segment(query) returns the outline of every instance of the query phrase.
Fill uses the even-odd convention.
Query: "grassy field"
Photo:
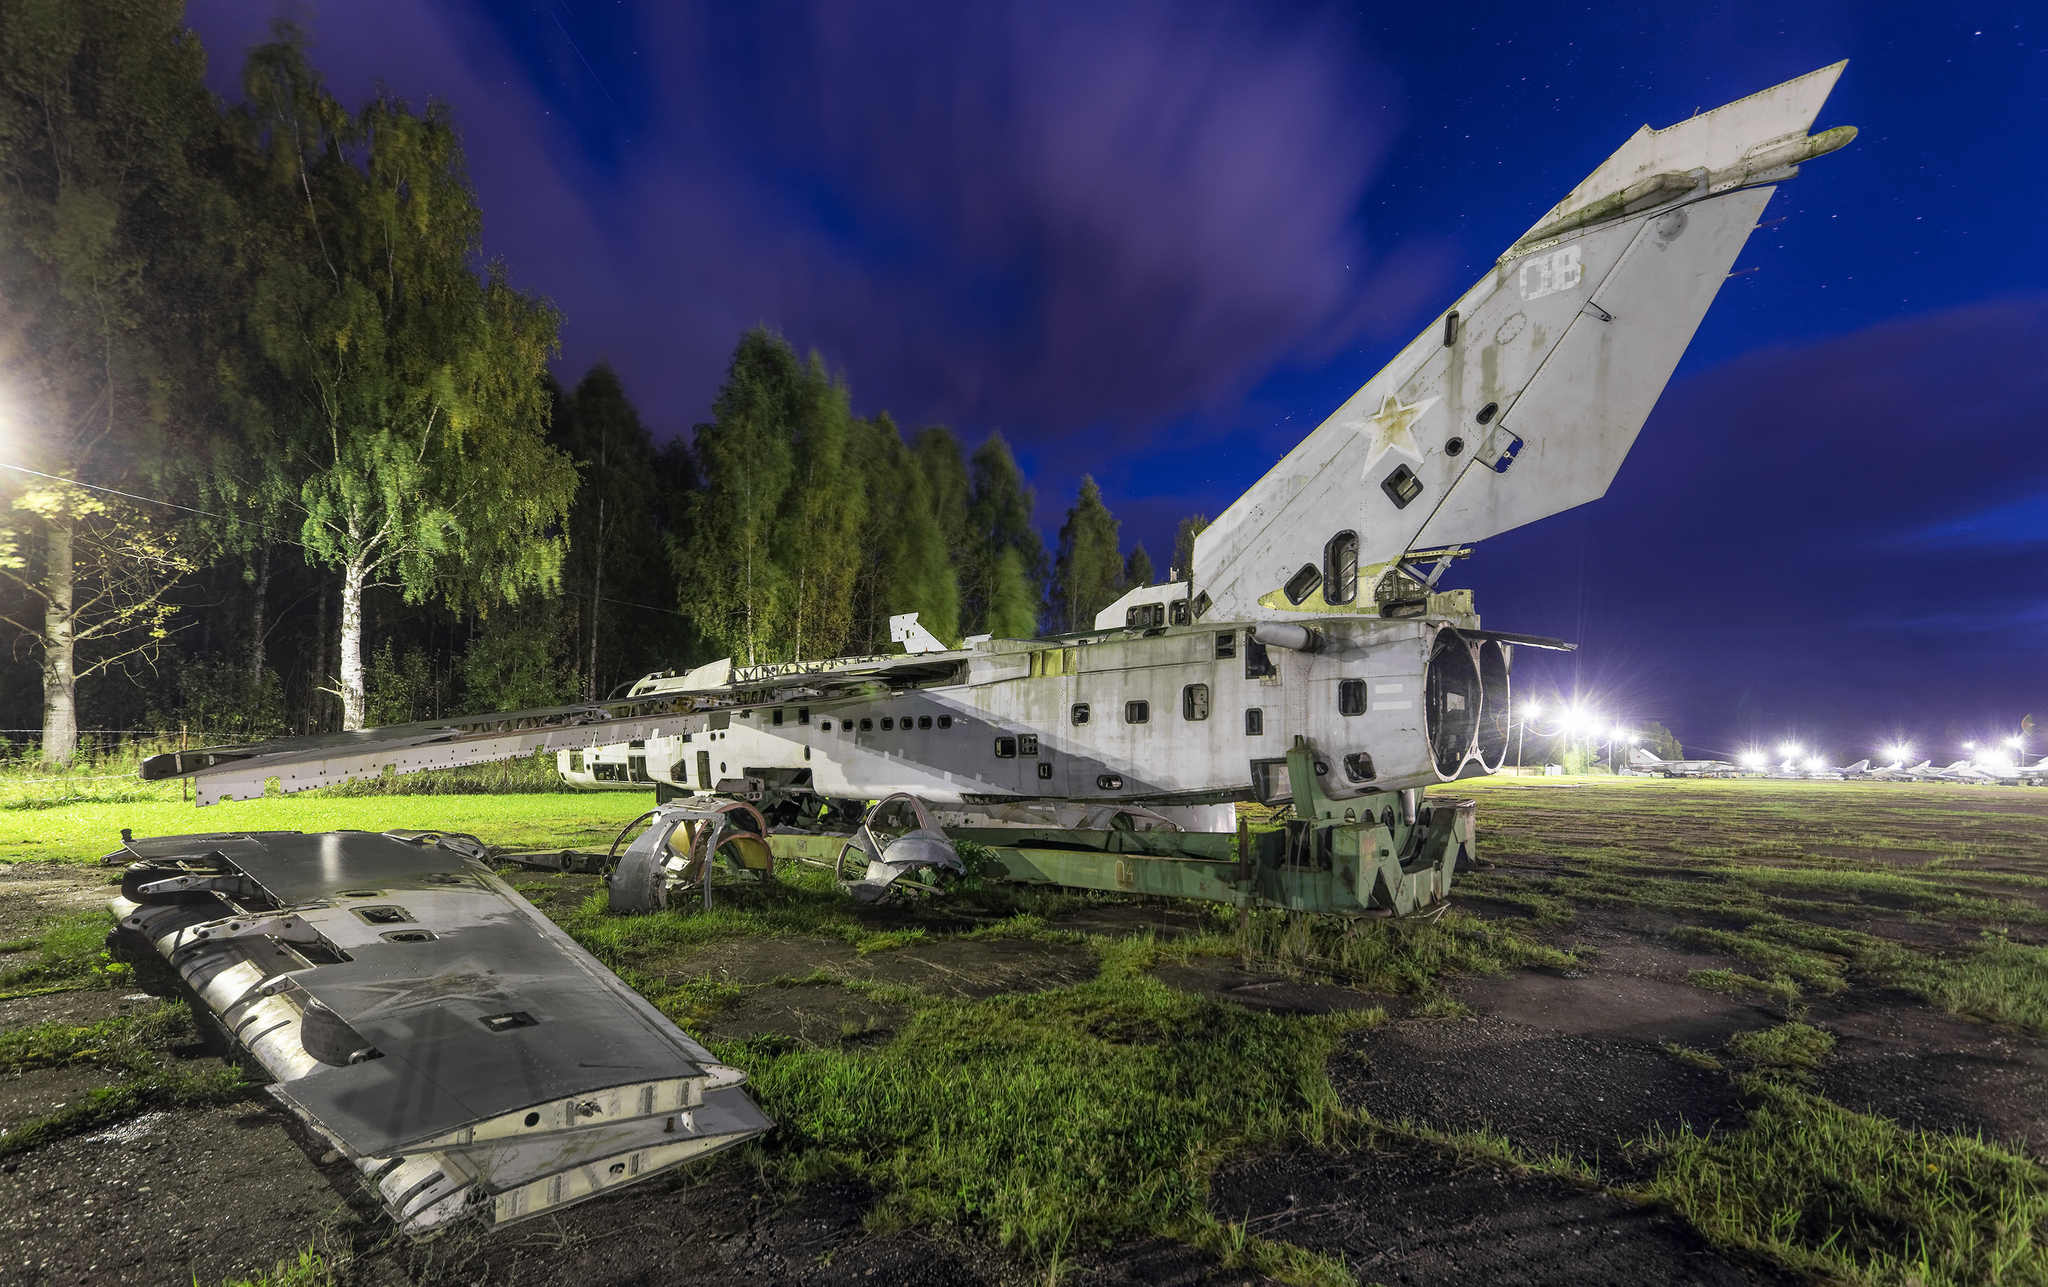
[[[0,862],[93,862],[118,847],[124,826],[139,837],[221,831],[366,829],[434,829],[471,833],[501,847],[529,849],[608,845],[628,820],[652,806],[652,796],[636,793],[332,796],[317,793],[222,803],[201,810],[177,797],[175,783],[168,792],[154,789],[133,799],[85,800],[27,808],[0,808]]]
[[[1243,936],[1235,914],[1109,896],[993,888],[904,912],[860,912],[808,870],[726,899],[714,913],[611,917],[591,878],[510,872],[516,884],[626,980],[750,1075],[753,1092],[781,1129],[728,1163],[788,1192],[828,1179],[855,1180],[876,1193],[869,1233],[916,1228],[994,1244],[1053,1278],[1075,1255],[1141,1235],[1164,1235],[1290,1283],[1357,1282],[1345,1259],[1210,1211],[1209,1178],[1232,1158],[1268,1149],[1420,1149],[1454,1168],[1470,1158],[1676,1211],[1718,1248],[1818,1281],[1900,1284],[2048,1283],[2048,1175],[2024,1142],[1938,1130],[1840,1106],[1818,1089],[1837,1040],[1809,1009],[1863,994],[1908,995],[2013,1043],[2048,1037],[2048,791],[1882,785],[1550,780],[1461,783],[1443,793],[1479,796],[1483,870],[1464,878],[1454,910],[1434,924],[1342,923],[1258,913]],[[1346,1042],[1391,1022],[1389,1013],[1456,1018],[1460,980],[1594,961],[1582,933],[1595,917],[1659,917],[1658,940],[1730,962],[1690,974],[1690,987],[1757,1000],[1778,1022],[1681,1057],[1730,1078],[1743,1118],[1712,1133],[1647,1131],[1629,1146],[1649,1168],[1610,1175],[1583,1158],[1536,1155],[1500,1134],[1457,1134],[1344,1109],[1329,1075]],[[649,800],[622,794],[267,799],[197,811],[172,799],[104,800],[0,811],[0,852],[13,861],[95,859],[125,825],[142,834],[230,828],[439,827],[522,848],[603,843]],[[34,1024],[0,1035],[0,1068],[93,1065],[119,1072],[118,1085],[0,1138],[0,1153],[19,1153],[90,1121],[248,1092],[165,1059],[184,1021],[170,1008],[88,1024]],[[96,952],[100,922],[79,911],[0,944],[0,994],[128,986]],[[1249,961],[1276,976],[1338,982],[1369,995],[1331,1013],[1267,1013],[1170,983],[1171,977]],[[1103,924],[1132,910],[1177,917],[1172,935]]]

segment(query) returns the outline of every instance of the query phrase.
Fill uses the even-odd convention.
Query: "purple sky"
[[[1038,486],[1049,535],[1085,470],[1162,564],[1180,514],[1220,511],[1641,122],[1661,124],[1847,56],[1852,64],[1818,125],[1858,124],[1863,136],[1786,188],[1741,262],[1764,270],[1729,284],[1608,499],[1488,543],[1461,571],[1491,625],[1580,639],[1581,655],[1522,659],[1525,690],[1578,686],[1617,715],[1669,722],[1690,745],[1721,751],[1794,732],[1850,759],[1899,729],[1934,756],[2048,705],[2048,260],[2039,251],[2045,178],[2016,155],[2048,135],[2048,30],[2033,7],[1736,3],[1691,16],[1618,7],[1428,6],[1384,20],[1332,5],[1215,3],[737,4],[438,0],[201,0],[190,9],[223,92],[234,93],[241,53],[284,14],[313,30],[315,62],[347,102],[384,82],[405,98],[453,103],[485,211],[487,248],[565,311],[563,375],[606,356],[664,437],[703,419],[738,332],[764,321],[845,373],[858,410],[1010,437]]]

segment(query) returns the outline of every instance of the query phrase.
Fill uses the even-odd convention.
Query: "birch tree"
[[[291,32],[252,53],[245,78],[244,157],[260,247],[250,309],[254,341],[266,365],[253,379],[251,491],[264,491],[298,518],[298,536],[311,559],[339,573],[339,691],[345,728],[361,728],[365,713],[363,595],[371,587],[396,587],[410,603],[438,594],[456,604],[488,608],[555,585],[565,548],[560,528],[577,481],[571,460],[548,446],[545,362],[556,346],[558,319],[550,306],[511,287],[502,263],[489,263],[481,273],[481,218],[449,111],[441,104],[418,113],[383,94],[353,115],[325,91]]]

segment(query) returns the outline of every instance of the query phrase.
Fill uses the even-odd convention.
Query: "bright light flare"
[[[1742,754],[1739,758],[1739,762],[1745,767],[1753,769],[1765,767],[1768,761],[1768,757],[1760,751],[1750,751]]]
[[[1543,703],[1532,700],[1526,702],[1522,708],[1524,720],[1532,720],[1541,716],[1545,709]]]
[[[2018,735],[2014,735],[2005,739],[2005,746],[2016,749],[2022,746],[2024,742],[2024,738]]]
[[[1780,753],[1790,759],[1800,755],[1802,748],[1797,744],[1788,742],[1779,747]]]
[[[1902,762],[1909,758],[1912,753],[1912,748],[1905,744],[1897,744],[1886,748],[1884,754],[1889,758],[1895,761]]]
[[[1806,763],[1807,770],[1816,772],[1821,771],[1827,768],[1825,761],[1819,758],[1811,758]]]

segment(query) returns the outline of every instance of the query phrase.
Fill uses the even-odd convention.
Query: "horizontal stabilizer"
[[[1779,181],[1795,173],[1798,162],[1840,147],[1854,131],[1805,134],[1843,66],[1835,65],[1661,130],[1642,129],[1503,254],[1493,269],[1195,539],[1191,588],[1205,615],[1222,619],[1371,610],[1375,589],[1412,551],[1457,546],[1520,526],[1603,495]]]

